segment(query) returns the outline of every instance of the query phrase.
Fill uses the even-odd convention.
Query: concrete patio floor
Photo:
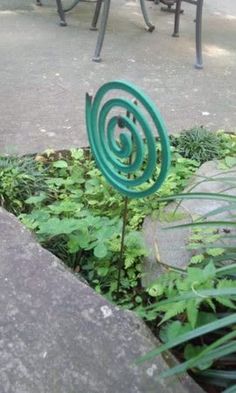
[[[184,13],[181,19],[181,38],[171,38],[174,15],[160,11],[160,7],[151,2],[147,3],[151,18],[157,28],[152,34],[145,31],[138,3],[134,1],[125,1],[113,2],[102,54],[103,62],[94,64],[91,60],[96,41],[97,33],[89,30],[94,4],[82,3],[67,16],[68,27],[62,29],[58,24],[58,19],[54,0],[43,0],[44,7],[37,7],[32,0],[0,0],[0,153],[33,153],[49,148],[60,149],[87,145],[84,116],[85,108],[85,92],[93,92],[106,81],[117,79],[124,79],[135,83],[148,93],[158,106],[165,120],[170,134],[195,125],[204,125],[213,130],[223,128],[230,131],[236,131],[236,5],[234,0],[206,0],[204,8],[203,29],[203,42],[204,70],[197,70],[193,68],[195,56],[194,31],[194,6],[183,3]]]

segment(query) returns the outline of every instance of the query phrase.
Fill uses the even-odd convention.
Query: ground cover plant
[[[178,149],[175,138],[172,147],[172,165],[167,181],[158,192],[144,200],[130,200],[125,241],[124,266],[122,270],[120,296],[118,300],[115,295],[117,283],[117,266],[119,259],[123,204],[123,198],[109,186],[96,167],[89,150],[74,149],[66,152],[56,152],[49,150],[34,157],[13,158],[2,157],[0,161],[0,183],[1,205],[18,216],[23,223],[34,232],[42,245],[60,258],[77,274],[81,274],[95,290],[123,307],[134,310],[145,319],[153,331],[171,348],[174,339],[178,341],[177,353],[184,365],[181,370],[190,369],[199,377],[210,380],[214,378],[219,380],[214,373],[219,368],[208,371],[216,359],[201,360],[205,351],[210,354],[221,346],[234,344],[235,270],[224,269],[221,265],[227,252],[219,246],[219,240],[216,233],[208,233],[208,237],[202,232],[196,232],[191,245],[201,243],[201,250],[191,262],[202,266],[192,265],[185,271],[177,271],[168,270],[160,279],[147,289],[141,286],[142,261],[147,253],[140,232],[143,219],[148,215],[160,215],[163,207],[169,202],[162,197],[181,193],[190,179],[202,162],[202,158],[196,156],[195,160],[183,156]],[[181,337],[205,326],[209,323],[216,323],[219,317],[232,317],[223,328],[229,338],[213,347],[218,339],[217,331],[213,342],[197,341],[195,337],[186,345],[184,340],[179,343]],[[234,164],[236,153],[236,144],[235,137],[220,132],[217,136],[221,148],[222,168],[230,169]],[[221,378],[220,390],[234,382],[232,373],[228,373],[223,386]],[[227,353],[227,359],[235,364],[233,353]],[[205,252],[201,251],[206,238],[210,238]],[[222,373],[232,369],[221,369]],[[203,365],[199,366],[199,357]],[[234,250],[229,251],[234,255]],[[211,158],[206,155],[205,159]]]
[[[45,181],[45,173],[43,168],[39,166],[33,157],[0,157],[0,200],[1,206],[5,207],[8,210],[17,215],[24,209],[26,199],[32,195],[44,191],[47,187]]]
[[[152,304],[140,311],[144,318],[156,320],[158,315],[162,319],[156,327],[164,344],[143,358],[148,359],[159,354],[168,349],[172,349],[177,347],[176,354],[181,360],[180,364],[163,373],[162,377],[172,376],[187,370],[191,370],[192,375],[211,392],[228,391],[236,391],[236,252],[236,223],[235,219],[236,203],[236,170],[234,165],[234,169],[230,168],[225,172],[219,173],[211,178],[200,179],[196,186],[200,183],[209,181],[221,183],[225,191],[218,193],[202,193],[192,192],[168,197],[164,200],[198,199],[225,202],[222,206],[214,209],[204,216],[197,219],[192,223],[179,226],[184,227],[189,226],[195,229],[191,238],[190,247],[198,251],[191,259],[186,271],[170,271],[163,275],[150,286],[148,293],[156,299]],[[213,218],[216,216],[215,220],[207,221],[208,218]],[[217,216],[224,213],[223,218]]]
[[[36,157],[38,164],[47,174],[46,184],[49,190],[40,192],[25,200],[25,210],[23,209],[19,217],[26,226],[35,232],[41,244],[62,259],[67,265],[83,275],[96,290],[113,300],[117,278],[117,264],[119,259],[123,204],[123,199],[116,191],[111,188],[95,166],[94,162],[90,157],[90,153],[82,150],[72,150],[65,156],[62,152],[57,155],[51,152]],[[183,158],[173,148],[173,165],[167,181],[159,193],[144,200],[130,200],[129,207],[125,243],[125,255],[124,268],[122,272],[121,301],[133,304],[130,300],[130,294],[139,284],[141,272],[141,259],[146,255],[147,251],[144,247],[139,230],[144,217],[150,214],[158,214],[159,208],[158,196],[170,194],[184,189],[188,180],[198,167],[198,163],[192,160]]]

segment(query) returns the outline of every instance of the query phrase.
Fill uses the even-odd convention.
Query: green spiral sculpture
[[[131,84],[124,81],[113,81],[103,85],[97,92],[95,97],[86,96],[86,117],[87,131],[91,149],[97,164],[107,181],[123,195],[130,198],[138,198],[147,196],[158,190],[164,181],[167,175],[170,163],[170,154],[169,141],[165,125],[158,110],[152,101],[142,92]],[[159,137],[161,148],[160,170],[156,180],[154,178],[157,167],[158,158],[156,148],[156,141],[152,128],[156,128],[156,132]],[[127,93],[133,97],[107,98],[104,96],[114,90]]]

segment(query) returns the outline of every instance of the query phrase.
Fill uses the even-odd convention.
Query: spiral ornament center
[[[170,163],[170,152],[169,141],[165,125],[159,112],[155,105],[147,96],[134,86],[129,83],[122,81],[114,81],[105,84],[99,89],[94,97],[86,95],[86,119],[87,131],[92,153],[99,168],[108,182],[122,194],[127,197],[132,198],[138,198],[147,196],[153,193],[159,189],[167,176]],[[156,140],[157,136],[161,147],[161,157],[158,157],[156,145]],[[110,98],[111,93],[122,93],[126,96],[120,97]]]

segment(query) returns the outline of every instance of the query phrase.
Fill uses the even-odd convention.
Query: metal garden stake
[[[150,195],[159,189],[167,176],[170,163],[170,154],[169,141],[165,125],[158,110],[152,101],[141,91],[133,85],[124,81],[112,81],[103,85],[97,92],[94,97],[86,94],[86,119],[87,131],[92,153],[99,168],[108,182],[124,196],[124,203],[123,224],[121,238],[120,256],[118,269],[117,288],[117,295],[119,295],[121,276],[121,272],[123,265],[125,230],[127,222],[128,204],[128,200],[134,198],[142,198]],[[157,170],[158,158],[156,146],[156,137],[152,130],[156,131],[161,147],[161,159],[159,171],[156,180],[155,175]],[[126,96],[110,98],[107,96],[112,90],[127,94]]]

